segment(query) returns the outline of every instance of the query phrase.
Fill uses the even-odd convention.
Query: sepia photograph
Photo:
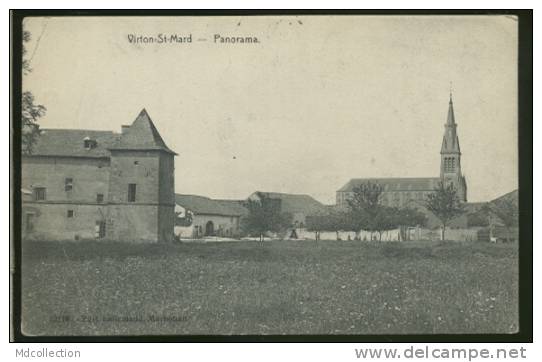
[[[29,16],[22,18],[20,121],[20,140],[18,217],[20,242],[11,246],[19,252],[20,306],[17,329],[25,337],[176,336],[341,336],[516,334],[520,332],[520,246],[533,244],[520,238],[518,35],[518,15],[301,14],[159,16]]]

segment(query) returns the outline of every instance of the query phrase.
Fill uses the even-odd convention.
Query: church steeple
[[[446,184],[452,183],[457,188],[461,201],[466,201],[466,183],[461,171],[461,154],[458,135],[457,134],[457,125],[455,121],[452,94],[450,90],[450,95],[448,111],[444,134],[441,149],[441,159],[440,176],[442,181]]]
[[[447,121],[447,125],[455,125],[455,120],[453,108],[453,103],[452,94],[450,91],[449,105]]]
[[[457,124],[455,123],[455,119],[453,105],[452,95],[450,92],[450,97],[449,104],[447,120],[445,126],[445,132],[443,138],[441,150],[441,154],[448,153],[456,153],[460,155],[460,151],[459,140],[457,134]]]

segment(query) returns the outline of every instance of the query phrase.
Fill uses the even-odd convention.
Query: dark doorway
[[[214,234],[214,225],[212,221],[208,221],[206,224],[205,231],[205,236],[213,236]]]

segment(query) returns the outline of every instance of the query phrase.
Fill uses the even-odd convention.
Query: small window
[[[96,140],[89,139],[88,137],[84,139],[84,145],[85,149],[89,150],[95,148],[96,148],[97,144]]]
[[[97,194],[97,199],[96,197],[97,203],[103,203],[104,197],[104,195],[102,194]]]
[[[42,187],[38,187],[34,188],[34,200],[37,201],[41,201],[46,200],[46,188]]]
[[[65,191],[72,191],[73,187],[73,178],[65,178]]]
[[[98,239],[104,238],[106,233],[106,226],[105,221],[101,220],[95,222],[95,237]]]
[[[137,161],[134,161],[134,165],[139,165],[139,161],[135,160]]]
[[[129,184],[128,187],[128,202],[135,202],[136,200],[136,184]]]
[[[74,210],[67,210],[67,217],[69,218],[73,218],[74,216]]]

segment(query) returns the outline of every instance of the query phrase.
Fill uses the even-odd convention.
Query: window
[[[46,200],[46,188],[42,187],[35,187],[34,190],[34,200],[37,201],[41,201]]]
[[[96,148],[97,144],[96,140],[89,139],[87,136],[84,140],[84,145],[85,149],[89,150],[95,148]]]
[[[451,157],[446,157],[444,160],[444,171],[447,172],[454,172],[456,164],[455,162],[455,158]]]
[[[65,178],[65,191],[71,191],[73,188],[73,178]]]
[[[136,184],[129,184],[128,187],[128,202],[135,202],[136,200]]]
[[[106,226],[105,221],[100,220],[95,222],[95,237],[99,239],[104,238],[105,236],[105,228]]]
[[[74,216],[74,210],[67,210],[67,217],[69,218],[73,218]]]
[[[97,203],[103,203],[104,197],[104,195],[102,194],[97,194],[97,198],[96,199]]]

